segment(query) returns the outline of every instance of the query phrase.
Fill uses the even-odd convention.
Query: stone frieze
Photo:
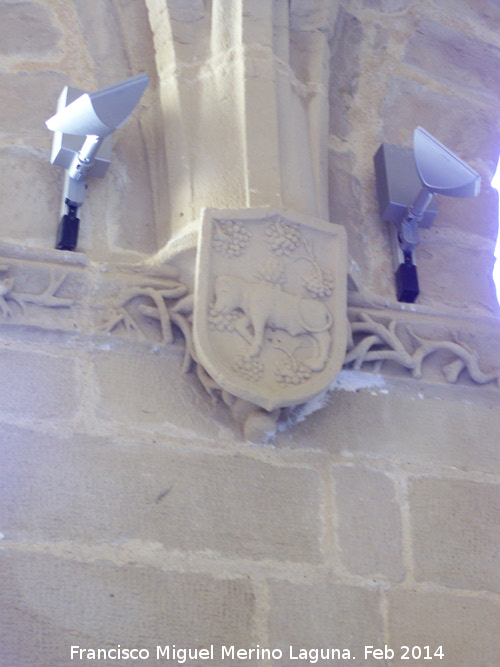
[[[0,249],[0,322],[2,326],[17,325],[74,334],[104,341],[111,337],[149,345],[167,345],[182,339],[185,349],[182,372],[193,372],[211,397],[227,405],[250,441],[263,441],[276,430],[276,423],[286,405],[295,405],[309,399],[292,398],[280,404],[263,404],[247,394],[238,395],[212,374],[200,358],[193,331],[196,298],[187,286],[180,281],[175,268],[166,266],[152,274],[145,264],[115,265],[93,263],[77,253],[31,250],[3,243]],[[498,391],[500,384],[500,325],[492,318],[461,318],[456,315],[403,310],[395,302],[394,307],[359,306],[359,299],[350,300],[348,296],[344,342],[340,367],[392,376],[408,376],[424,381],[482,386],[488,391]],[[222,254],[225,263],[220,268],[216,260],[205,307],[207,334],[237,341],[237,348],[246,352],[251,369],[240,366],[240,374],[252,384],[262,376],[258,365],[273,359],[272,383],[299,388],[328,364],[313,331],[297,330],[288,322],[276,326],[276,313],[264,312],[262,339],[256,339],[256,321],[242,308],[238,289],[235,307],[225,308],[223,291],[228,263],[239,258],[251,240],[240,229],[237,243],[230,240],[238,227],[219,223],[211,225],[210,241],[214,255]],[[259,303],[265,302],[269,290],[275,290],[275,303],[285,302],[297,291],[286,277],[294,250],[300,249],[300,263],[309,266],[309,271],[293,277],[307,290],[307,282],[318,294],[313,299],[326,327],[334,310],[327,304],[336,281],[317,257],[315,244],[306,242],[296,233],[284,234],[288,223],[277,219],[267,223],[269,255],[251,259],[252,271],[235,277],[239,287],[258,295]],[[325,328],[331,338],[338,332]],[[316,263],[321,272],[313,278]],[[315,394],[328,388],[328,383]]]

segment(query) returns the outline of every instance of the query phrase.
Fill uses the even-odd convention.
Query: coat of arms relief
[[[203,217],[197,260],[194,318],[194,342],[199,361],[215,381],[228,392],[268,410],[305,402],[328,387],[341,369],[345,357],[347,340],[347,246],[345,230],[340,226],[272,209],[252,209],[222,212],[208,209]]]

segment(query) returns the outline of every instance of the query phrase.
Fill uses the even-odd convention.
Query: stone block
[[[350,135],[351,125],[348,117],[358,86],[359,78],[361,74],[360,53],[363,36],[363,28],[360,20],[340,7],[334,29],[331,45],[329,94],[330,112],[330,133],[341,139],[346,139]]]
[[[463,306],[477,308],[487,315],[498,312],[498,303],[492,276],[495,257],[491,251],[486,250],[458,247],[448,241],[432,240],[434,229],[422,235],[422,240],[415,253],[417,263],[420,288],[419,304],[441,304],[459,309]]]
[[[289,38],[293,48],[291,48],[289,53],[290,65],[297,78],[306,85],[323,85],[321,76],[328,80],[328,72],[323,68],[317,71],[315,59],[318,53],[329,53],[329,48],[327,35],[320,29],[305,30],[299,27],[297,30],[290,29]],[[299,25],[301,24],[302,18],[299,18]]]
[[[498,303],[492,275],[495,258],[491,250],[458,247],[448,239],[440,240],[439,231],[437,227],[421,234],[421,242],[415,251],[420,288],[419,304],[441,304],[459,309],[465,305],[478,309],[487,315],[498,312]]]
[[[201,454],[184,455],[161,447],[159,442],[127,443],[122,436],[117,446],[107,440],[74,434],[66,440],[19,431],[7,431],[1,444],[1,529],[8,540],[71,540],[93,543],[140,540],[162,544],[166,550],[201,551],[208,550],[229,557],[315,562],[319,561],[320,521],[319,480],[316,472],[281,466],[277,467],[245,457]]]
[[[468,36],[463,33],[435,21],[423,19],[408,42],[403,62],[423,72],[432,78],[446,81],[459,87],[475,91],[481,95],[487,97],[491,96],[491,91],[497,91],[500,86],[500,49],[489,44],[475,37]]]
[[[392,381],[368,374],[351,372],[353,378],[347,390],[333,390],[326,406],[286,432],[279,435],[276,445],[296,449],[319,448],[325,451],[350,456],[371,456],[419,465],[429,463],[441,466],[495,473],[500,472],[500,416],[496,397],[489,402],[481,400],[477,395],[481,387],[462,388],[421,383],[410,378],[406,381]],[[374,384],[373,389],[368,388],[371,380]]]
[[[60,213],[63,183],[62,182],[62,172],[50,165],[48,152],[12,146],[0,150],[0,168],[2,175],[0,183],[0,218],[2,222],[2,238],[17,241],[27,245],[34,244],[51,248],[55,245],[57,227],[60,219]]]
[[[368,255],[370,247],[366,242],[367,227],[364,223],[362,208],[362,187],[357,177],[353,175],[356,160],[353,152],[343,153],[331,149],[328,153],[328,161],[329,218],[330,222],[345,226],[347,234],[349,255],[356,263],[362,275],[366,276],[369,271],[370,261]]]
[[[52,135],[45,126],[45,121],[55,113],[57,100],[64,86],[70,83],[66,75],[58,72],[50,71],[38,71],[40,72],[0,73],[0,88],[2,92],[2,103],[0,107],[0,125],[2,132],[9,135],[9,142],[25,145],[31,140],[35,145],[49,149],[51,145]]]
[[[435,223],[438,228],[453,230],[470,234],[470,245],[478,249],[484,238],[491,240],[491,248],[498,235],[499,208],[498,203],[498,192],[490,186],[490,174],[483,169],[479,168],[481,179],[481,190],[477,197],[470,199],[466,199],[447,197],[439,197],[438,206],[438,216]],[[480,237],[476,240],[476,235]]]
[[[486,667],[497,663],[500,652],[500,637],[498,631],[500,616],[500,606],[493,600],[430,592],[422,593],[414,591],[392,589],[388,595],[388,642],[391,647],[398,649],[399,658],[402,654],[398,647],[408,646],[410,650],[406,664],[421,665],[436,663],[445,667],[467,667],[471,665],[480,665]],[[425,659],[427,645],[432,656],[441,645],[444,658]],[[419,647],[423,650],[421,659],[412,661],[411,647]]]
[[[181,372],[183,349],[170,347],[162,351],[135,348],[132,352],[129,348],[112,355],[107,354],[105,349],[91,357],[100,392],[98,415],[100,419],[147,425],[161,425],[182,437],[188,437],[203,440],[212,439],[219,442],[234,440],[234,425],[227,413],[227,408],[212,404],[208,395],[197,381],[194,374],[185,375]]]
[[[412,2],[412,0],[363,0],[363,7],[369,9],[382,12],[387,14],[401,12],[407,9]]]
[[[357,466],[349,467],[343,466],[335,469],[335,500],[338,516],[338,536],[342,561],[347,570],[353,574],[373,578],[385,578],[400,582],[406,573],[402,561],[402,542],[400,509],[395,496],[394,484],[385,474]]]
[[[105,63],[111,57],[117,57],[117,52],[113,53],[113,43],[116,39],[123,40],[123,55],[120,48],[120,53],[130,69],[129,74],[145,72],[150,76],[150,83],[141,100],[141,107],[146,106],[151,102],[156,104],[156,96],[153,102],[152,90],[157,95],[156,87],[158,74],[155,64],[155,51],[151,25],[148,15],[148,7],[146,3],[125,2],[112,7],[111,11],[115,13],[117,19],[115,24],[107,23],[109,48],[99,65],[104,66],[103,71],[105,71]],[[99,24],[102,16],[109,12],[109,6],[96,7],[93,13],[83,0],[78,0],[74,3],[82,24],[87,24],[85,35],[88,41],[90,54],[101,59],[101,53],[96,49],[103,49],[102,39],[99,32]],[[191,1],[188,6],[183,3],[178,3],[176,19],[180,20],[180,16],[184,13],[189,16],[189,22],[193,22],[194,15],[198,19],[203,19],[205,11],[203,0],[196,0],[196,9]],[[160,4],[160,12],[164,7]]]
[[[329,182],[330,204],[330,221],[347,227],[359,227],[362,222],[361,195],[361,186],[359,181],[353,174],[356,161],[355,155],[351,151],[345,153],[329,150]]]
[[[418,479],[412,483],[409,499],[413,537],[413,545],[415,564],[415,576],[418,581],[433,582],[454,588],[467,589],[481,589],[500,593],[500,572],[498,566],[498,545],[500,541],[500,496],[498,485],[452,480]]]
[[[110,7],[107,3],[92,7],[84,0],[76,0],[74,4],[81,30],[87,41],[97,83],[99,88],[118,82],[131,76],[124,42],[123,31],[119,21],[120,9]]]
[[[491,30],[498,30],[500,27],[500,8],[496,0],[436,0],[435,5],[445,11],[451,14],[462,15],[486,26]]]
[[[53,419],[65,421],[74,415],[78,406],[78,383],[76,362],[74,360],[31,352],[4,349],[0,351],[0,376],[5,389],[0,410],[0,415],[8,419],[14,418],[24,420]]]
[[[4,56],[25,56],[31,58],[42,57],[51,51],[57,43],[61,32],[52,24],[52,18],[48,9],[38,3],[25,1],[23,2],[1,2],[0,7],[0,54]]]
[[[319,5],[313,0],[291,0],[290,5],[289,19],[291,30],[316,31],[327,30],[329,26],[329,20],[332,7],[325,5]],[[337,2],[332,6],[337,9]]]
[[[265,3],[256,3],[254,2],[248,5],[248,10],[243,14],[242,31],[242,37],[243,43],[255,45],[256,44],[266,49],[271,49],[273,45],[273,14],[272,7]]]
[[[250,583],[240,578],[216,579],[206,575],[183,572],[165,572],[131,564],[118,566],[105,561],[90,563],[62,559],[46,554],[32,554],[5,550],[0,553],[1,574],[0,601],[2,620],[0,628],[0,662],[7,667],[34,665],[38,667],[65,667],[69,664],[95,664],[88,653],[71,655],[72,645],[84,649],[144,649],[149,652],[149,661],[142,652],[144,664],[163,662],[165,657],[158,658],[157,645],[163,649],[168,645],[178,648],[209,648],[214,645],[214,665],[219,657],[221,644],[244,646],[251,645],[251,623],[254,601]],[[136,660],[97,659],[96,653],[95,663],[128,665],[137,664]],[[189,659],[185,664],[200,664]]]
[[[383,57],[386,52],[388,51],[393,33],[390,28],[377,24],[373,25],[374,31],[371,44],[373,51],[374,55],[379,57]]]
[[[498,126],[496,105],[484,102],[473,103],[470,95],[465,98],[452,93],[437,92],[419,83],[400,77],[394,77],[390,79],[381,111],[383,121],[382,140],[398,145],[412,146],[414,128],[421,125],[447,147],[472,166],[484,161],[493,175],[498,161],[498,146],[500,142],[500,130]]]
[[[136,251],[140,253],[151,254],[157,249],[153,198],[148,166],[139,124],[135,118],[131,118],[123,127],[118,129],[113,139],[113,154],[109,171],[104,179],[89,179],[89,188],[88,197],[82,209],[81,224],[81,245],[83,249],[92,248],[92,255],[103,255],[103,247],[109,246],[114,250]]]
[[[379,608],[379,594],[375,591],[326,582],[309,585],[277,581],[271,581],[270,589],[269,644],[283,651],[283,660],[273,664],[285,667],[294,664],[300,664],[299,660],[290,661],[290,647],[293,647],[294,654],[298,655],[300,647],[309,651],[317,648],[327,648],[346,649],[350,651],[350,659],[369,667],[373,667],[377,662],[372,660],[364,661],[364,645],[383,645],[382,619]],[[348,664],[335,655],[330,659],[319,660],[313,664],[319,665]]]

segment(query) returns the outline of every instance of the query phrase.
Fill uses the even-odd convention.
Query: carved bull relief
[[[345,230],[340,226],[269,208],[228,211],[206,210],[203,219],[197,258],[194,321],[194,344],[199,361],[224,390],[269,410],[304,402],[329,386],[342,367],[347,345],[347,246]]]

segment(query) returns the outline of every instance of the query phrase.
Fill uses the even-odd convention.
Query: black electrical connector
[[[399,302],[414,303],[419,294],[419,289],[417,269],[413,262],[411,252],[404,251],[404,263],[400,264],[395,274],[396,280],[396,288],[397,298]]]
[[[64,200],[68,208],[68,212],[63,216],[59,224],[58,228],[55,248],[61,250],[74,251],[77,246],[80,220],[77,216],[78,207],[68,199]]]

